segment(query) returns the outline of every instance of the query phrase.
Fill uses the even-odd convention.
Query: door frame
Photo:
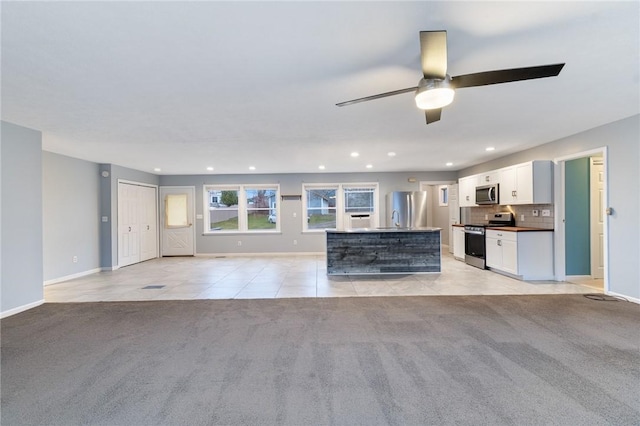
[[[556,281],[566,281],[566,264],[565,260],[566,248],[566,232],[564,218],[566,209],[565,206],[565,169],[566,161],[595,156],[601,156],[603,160],[603,191],[604,205],[608,207],[608,173],[607,146],[602,147],[554,158],[554,174],[556,178],[554,182],[554,239],[555,255],[554,257]],[[609,215],[604,215],[603,231],[604,247],[603,246],[604,264],[604,293],[609,294]]]
[[[160,222],[159,223],[159,232],[161,241],[159,241],[160,245],[160,251],[159,253],[160,257],[164,257],[163,248],[161,242],[164,237],[163,235],[165,227],[164,226],[164,198],[162,193],[163,189],[190,190],[193,192],[192,201],[192,212],[191,222],[193,225],[191,226],[193,235],[192,234],[193,248],[193,256],[196,256],[197,252],[196,247],[197,247],[196,240],[196,230],[197,224],[196,220],[197,216],[196,207],[196,186],[159,186],[159,198],[158,198]]]
[[[119,263],[120,259],[119,246],[120,248],[119,219],[120,221],[119,212],[119,183],[140,186],[155,188],[156,202],[156,218],[155,216],[156,224],[156,258],[160,257],[160,245],[159,237],[160,239],[159,228],[160,222],[158,201],[159,193],[158,185],[123,179],[118,178],[116,181],[116,214],[115,227],[117,231],[116,234],[116,263],[112,270],[116,270],[121,267]]]

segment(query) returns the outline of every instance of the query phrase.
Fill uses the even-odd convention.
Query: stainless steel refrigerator
[[[428,198],[427,191],[398,191],[387,194],[386,199],[386,226],[389,227],[413,228],[420,227],[427,227],[427,214]]]

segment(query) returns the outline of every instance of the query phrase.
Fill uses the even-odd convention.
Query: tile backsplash
[[[485,215],[490,215],[494,213],[509,211],[514,214],[516,225],[526,227],[530,227],[548,229],[554,229],[554,216],[553,204],[536,204],[532,205],[513,205],[508,206],[496,205],[477,207],[465,207],[461,208],[461,223],[486,223]],[[550,216],[546,217],[542,217],[542,210],[550,210]],[[533,217],[533,210],[538,210],[539,216]],[[524,221],[521,219],[524,214]]]

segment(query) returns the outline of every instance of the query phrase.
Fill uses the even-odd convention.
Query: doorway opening
[[[558,280],[589,286],[595,290],[607,293],[609,288],[607,269],[608,262],[607,235],[608,222],[606,214],[607,190],[606,147],[556,159],[556,197],[555,252],[556,276]]]
[[[460,223],[460,212],[457,194],[458,185],[450,181],[420,181],[420,191],[427,191],[428,195],[427,214],[427,226],[442,228],[441,237],[441,244],[452,254],[454,247],[453,240],[453,230],[452,225]]]

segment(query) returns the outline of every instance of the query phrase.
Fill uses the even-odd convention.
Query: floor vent
[[[144,289],[160,289],[165,287],[165,285],[148,285],[148,286],[141,288]]]

